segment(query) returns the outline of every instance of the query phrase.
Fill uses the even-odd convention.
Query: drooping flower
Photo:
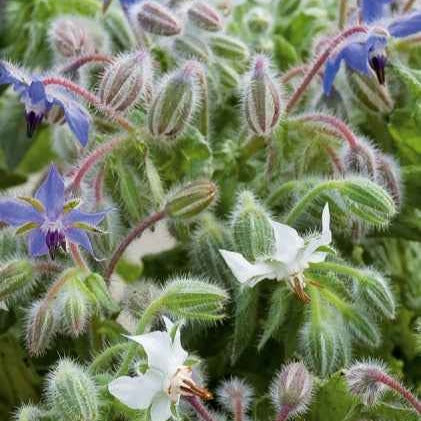
[[[416,12],[408,15],[404,15],[390,21],[387,27],[372,27],[368,33],[362,36],[358,35],[342,45],[328,60],[325,67],[323,86],[325,95],[330,95],[335,77],[339,71],[342,61],[352,70],[369,77],[376,76],[380,84],[385,84],[385,68],[387,61],[386,47],[390,36],[398,38],[405,37],[421,31],[421,12]]]
[[[58,107],[63,111],[66,122],[82,146],[86,146],[88,141],[90,125],[90,119],[89,114],[86,109],[73,98],[70,94],[59,87],[51,85],[45,86],[38,77],[30,75],[8,63],[0,60],[0,85],[11,85],[19,95],[21,101],[25,106],[25,114],[27,125],[27,133],[30,138],[48,113],[54,107]]]
[[[275,242],[271,256],[263,256],[252,263],[245,259],[243,255],[239,253],[225,250],[219,250],[222,256],[235,277],[242,284],[252,287],[264,279],[287,280],[289,284],[299,298],[306,302],[310,300],[304,289],[306,282],[303,272],[309,267],[310,263],[316,263],[324,261],[326,257],[326,252],[319,251],[320,247],[329,245],[332,239],[330,228],[330,217],[328,205],[327,203],[323,209],[322,218],[322,234],[312,236],[306,240],[299,236],[296,230],[286,225],[273,221],[272,224],[275,236]]]
[[[40,256],[49,254],[53,260],[59,250],[66,251],[67,241],[81,246],[93,254],[92,246],[87,231],[94,232],[100,232],[97,226],[106,215],[106,211],[95,213],[87,213],[77,208],[80,203],[76,200],[71,200],[65,203],[65,188],[63,178],[53,164],[45,180],[36,193],[34,198],[30,197],[21,197],[17,199],[0,200],[0,221],[18,228],[17,233],[28,233],[28,246],[31,256]]]
[[[384,17],[385,18],[386,6],[392,2],[392,0],[361,0],[361,15],[363,22],[369,24]]]
[[[165,317],[166,331],[157,331],[137,336],[127,337],[142,346],[147,356],[148,368],[145,373],[135,377],[123,376],[112,381],[108,386],[109,392],[126,405],[133,409],[150,409],[151,421],[165,421],[172,417],[172,405],[177,405],[181,396],[197,396],[203,399],[211,399],[211,395],[207,390],[197,386],[192,379],[192,368],[186,365],[188,354],[181,346],[180,329]]]

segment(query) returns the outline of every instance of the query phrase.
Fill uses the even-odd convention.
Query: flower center
[[[377,54],[372,55],[369,59],[369,64],[375,73],[380,84],[383,85],[385,84],[385,67],[387,62],[387,58],[385,54],[379,53]]]
[[[64,233],[58,229],[52,228],[49,228],[46,234],[46,244],[48,248],[50,257],[54,260],[57,253],[61,248],[66,253],[66,242]]]
[[[180,396],[196,396],[204,400],[208,400],[213,398],[212,394],[207,390],[196,385],[192,378],[192,368],[185,366],[180,366],[176,371],[172,378],[171,377],[170,383],[166,391],[170,398],[173,402],[177,402]]]
[[[304,289],[306,285],[306,281],[302,272],[298,272],[296,273],[291,275],[288,280],[289,284],[291,287],[293,291],[302,302],[306,304],[310,302],[310,297],[304,290]]]
[[[33,135],[36,129],[41,123],[44,117],[44,113],[38,113],[32,110],[28,111],[27,111],[25,115],[27,124],[27,136],[31,138]]]

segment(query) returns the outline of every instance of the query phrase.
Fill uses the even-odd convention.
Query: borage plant
[[[4,191],[0,200],[0,398],[0,416],[24,420],[236,420],[417,420],[421,411],[421,402],[399,379],[417,386],[416,358],[419,353],[419,222],[419,128],[421,84],[418,70],[421,14],[414,1],[363,0],[254,2],[121,0],[98,1],[12,0],[2,7],[0,79],[0,184]]]

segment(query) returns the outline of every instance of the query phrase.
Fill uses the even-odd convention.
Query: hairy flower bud
[[[101,313],[105,310],[111,312],[118,311],[118,306],[112,299],[110,295],[106,284],[102,276],[96,273],[90,273],[83,282],[86,287],[90,293],[91,303],[96,313]]]
[[[127,286],[124,292],[123,299],[124,306],[132,316],[139,317],[154,300],[158,299],[162,291],[158,286],[151,281],[146,280],[142,279],[141,281],[133,283]]]
[[[218,400],[225,409],[229,411],[234,415],[234,419],[238,420],[243,419],[245,414],[251,403],[253,396],[253,390],[246,382],[238,378],[232,378],[229,380],[223,382],[221,386],[217,390],[217,394]]]
[[[260,35],[268,30],[271,25],[272,21],[271,15],[264,8],[260,7],[255,7],[248,12],[245,18],[246,23],[250,31],[256,34]]]
[[[27,259],[13,259],[12,261],[6,262],[0,266],[0,301],[7,301],[22,297],[26,292],[32,288],[34,284],[33,280],[34,276],[32,264]]]
[[[209,48],[206,42],[197,37],[187,34],[177,37],[174,42],[173,47],[177,56],[183,57],[187,59],[193,58],[205,63],[208,62],[211,53]]]
[[[380,153],[377,153],[376,157],[377,171],[377,182],[386,189],[386,190],[391,196],[395,202],[396,206],[400,206],[402,202],[402,185],[400,175],[400,170],[398,165],[394,159],[391,156]]]
[[[168,215],[173,218],[190,218],[195,216],[210,206],[214,200],[217,193],[217,188],[215,184],[206,180],[199,180],[188,184],[183,187],[170,196],[165,207],[165,210]]]
[[[375,179],[377,172],[377,167],[376,156],[377,152],[374,146],[367,140],[360,138],[358,144],[354,146],[345,146],[342,153],[342,161],[343,161],[345,170],[349,173],[354,173],[360,175],[366,176],[373,180]]]
[[[199,100],[199,89],[200,83],[198,75],[203,70],[197,61],[189,61],[180,69],[169,75],[156,95],[149,110],[148,117],[148,128],[150,133],[154,138],[163,139],[172,139],[181,135],[191,120],[197,108]]]
[[[249,55],[249,51],[247,46],[241,41],[237,39],[230,37],[226,35],[215,35],[210,38],[210,45],[213,52],[218,56],[235,61],[244,61],[248,59]]]
[[[179,34],[182,29],[181,23],[172,10],[157,2],[153,1],[143,1],[145,2],[140,2],[132,8],[131,13],[133,20],[138,22],[142,29],[153,34],[164,36],[171,36]]]
[[[77,16],[62,16],[53,21],[49,33],[50,41],[55,51],[62,56],[68,58],[83,55],[87,55],[97,53],[108,49],[108,38],[106,33],[93,21],[87,18]]]
[[[381,397],[388,388],[378,380],[386,374],[386,368],[384,364],[378,361],[372,360],[374,361],[361,362],[357,362],[345,370],[345,376],[348,387],[351,393],[361,398],[365,405],[371,406],[375,404]]]
[[[269,67],[269,63],[266,57],[259,55],[253,61],[251,69],[244,87],[243,102],[243,110],[246,121],[250,130],[255,134],[259,136],[265,136],[270,135],[279,120],[281,113],[281,93],[278,86],[279,85],[271,75]]]
[[[148,103],[152,92],[152,78],[153,74],[151,57],[145,49],[141,51],[122,56],[116,59],[106,70],[99,86],[99,96],[104,104],[108,105],[120,112],[128,110],[132,106],[143,96]]]
[[[216,70],[220,84],[224,87],[231,89],[237,88],[240,82],[240,76],[233,67],[226,63],[220,61],[216,61],[213,65]]]
[[[259,257],[270,255],[272,251],[275,241],[273,228],[270,220],[270,216],[264,208],[256,199],[251,191],[243,191],[238,197],[237,205],[234,211],[231,222],[234,243],[237,250],[247,259],[254,260]]]
[[[99,406],[97,389],[95,383],[82,367],[72,361],[67,359],[63,359],[58,364],[55,370],[49,374],[47,389],[48,400],[49,404],[56,413],[60,414],[60,418],[64,421],[94,421],[99,419],[99,413],[98,406]]]
[[[196,1],[189,9],[187,13],[190,20],[194,25],[204,30],[212,32],[216,32],[222,29],[223,25],[222,19],[217,10],[212,7],[206,3],[202,1]]]
[[[275,378],[272,384],[271,391],[272,400],[279,412],[283,411],[286,415],[283,419],[285,420],[305,412],[312,398],[313,378],[305,366],[302,362],[295,362],[283,366]]]
[[[22,406],[21,406],[17,411],[14,417],[14,421],[40,421],[43,419],[43,415],[44,415],[43,411],[36,406],[34,405],[27,404]]]
[[[27,345],[30,355],[37,356],[41,355],[47,350],[51,343],[51,341],[55,335],[58,327],[56,310],[53,304],[50,303],[43,300],[39,300],[32,304],[27,317],[26,340]]]

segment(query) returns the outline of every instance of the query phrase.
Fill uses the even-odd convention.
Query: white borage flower
[[[303,272],[308,268],[310,263],[316,263],[324,261],[327,253],[319,250],[322,246],[327,246],[331,243],[332,239],[330,228],[330,216],[328,204],[326,203],[322,215],[322,234],[312,236],[305,240],[291,227],[271,220],[274,232],[275,240],[272,255],[259,258],[253,263],[246,260],[242,254],[235,252],[224,250],[220,250],[220,252],[233,274],[240,283],[252,287],[264,279],[287,280],[294,291],[302,301],[308,302],[310,297],[303,291],[306,284]]]
[[[167,331],[156,331],[137,336],[129,336],[128,338],[142,345],[147,356],[148,368],[145,373],[134,377],[122,376],[111,382],[107,387],[110,393],[130,408],[135,409],[150,409],[151,421],[165,421],[173,417],[172,407],[178,404],[181,396],[197,396],[203,399],[209,399],[213,396],[205,389],[198,387],[192,379],[192,368],[185,365],[189,354],[182,348],[179,327],[174,328],[174,323],[164,317]],[[176,333],[172,335],[174,329]]]

